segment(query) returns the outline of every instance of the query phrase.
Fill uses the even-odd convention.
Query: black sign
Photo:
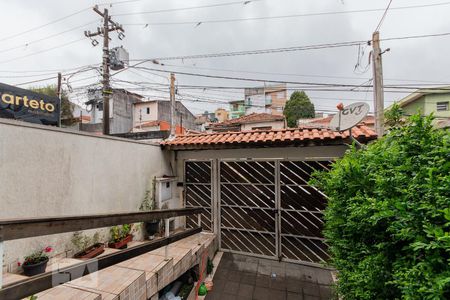
[[[60,112],[60,102],[59,98],[45,95],[31,91],[0,83],[0,117],[4,118],[8,118],[46,125],[58,125]]]

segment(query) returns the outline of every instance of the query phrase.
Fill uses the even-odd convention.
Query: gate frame
[[[217,214],[218,231],[217,231],[219,243],[219,251],[248,255],[254,257],[263,258],[310,266],[324,268],[323,263],[319,263],[282,258],[282,247],[281,243],[282,239],[281,222],[282,218],[281,197],[281,162],[288,161],[311,161],[315,162],[320,161],[335,161],[336,157],[307,157],[303,159],[291,158],[258,158],[254,159],[244,158],[233,158],[215,159],[217,166],[217,173],[213,174],[217,177],[217,197],[216,199],[218,216]],[[275,244],[276,256],[270,256],[232,250],[222,248],[221,231],[221,198],[220,163],[223,161],[265,161],[274,162],[275,171],[274,172],[275,200]],[[310,237],[305,236],[304,238],[318,239],[324,242],[324,238]]]
[[[215,224],[217,223],[215,218],[216,214],[215,205],[214,206],[215,198],[214,191],[215,189],[214,178],[217,177],[216,175],[214,166],[216,159],[184,159],[183,162],[183,201],[184,207],[186,207],[187,203],[187,188],[186,188],[189,183],[187,183],[186,176],[186,170],[187,170],[186,166],[188,162],[210,162],[211,164],[211,179],[210,183],[211,189],[211,196],[210,194],[211,200],[210,206],[211,210],[211,216],[210,220],[211,224],[211,232],[215,233]],[[207,231],[209,230],[205,230],[203,231]],[[187,223],[187,221],[184,222]]]

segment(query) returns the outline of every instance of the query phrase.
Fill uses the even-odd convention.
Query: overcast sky
[[[123,45],[130,52],[130,59],[159,58],[187,55],[311,45],[329,43],[369,40],[384,11],[359,12],[286,18],[209,23],[209,21],[376,9],[385,9],[389,0],[258,0],[244,5],[244,1],[230,0],[153,0],[124,1],[115,0],[112,5],[102,5],[101,9],[107,7],[114,20],[124,25],[126,37],[122,41],[112,32],[111,46]],[[73,1],[39,0],[0,0],[0,8],[2,12],[0,42],[0,82],[13,85],[55,76],[55,79],[22,85],[21,87],[37,86],[56,82],[56,71],[66,73],[81,70],[87,65],[96,66],[101,60],[101,37],[97,38],[100,44],[93,48],[90,40],[84,37],[84,30],[95,31],[101,24],[100,17],[88,7],[105,2],[83,0]],[[204,74],[280,81],[349,84],[362,84],[373,76],[371,66],[364,72],[371,49],[363,44],[359,46],[279,53],[202,59],[164,60],[164,67],[149,63],[140,65],[145,67]],[[382,41],[382,49],[391,48],[383,56],[385,84],[401,85],[444,84],[449,81],[450,58],[447,54],[450,43],[450,35],[430,38]],[[386,38],[450,32],[449,15],[450,3],[443,0],[394,0],[380,29],[381,38]],[[218,86],[262,86],[261,82],[254,82],[196,77],[177,74],[178,97],[194,114],[220,107],[229,108],[222,102],[243,99],[243,90],[194,90],[182,88],[183,85]],[[162,92],[147,89],[156,83],[167,84],[168,74],[145,71],[141,69],[129,69],[113,77],[112,87],[128,88],[151,98],[168,98],[167,87],[161,86]],[[357,92],[329,91],[306,91],[318,110],[334,111],[337,102],[372,101],[372,92],[357,88]],[[100,82],[99,71],[93,69],[70,77],[66,76],[73,91],[71,95],[74,102],[85,101],[86,86]],[[153,13],[148,13],[160,10],[210,5],[235,2],[231,5]],[[403,97],[405,93],[385,93],[386,106]],[[395,9],[399,7],[442,4],[428,7]],[[364,56],[360,57],[360,68],[355,72],[358,56],[364,49]],[[50,22],[54,24],[22,33]]]

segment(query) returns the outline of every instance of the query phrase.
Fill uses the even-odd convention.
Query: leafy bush
[[[404,127],[395,128],[386,136],[362,150],[350,149],[343,158],[334,163],[332,170],[327,173],[316,173],[312,182],[328,196],[328,206],[325,212],[325,227],[324,232],[332,258],[331,263],[339,270],[337,292],[346,299],[450,299],[450,132],[431,128],[432,117],[421,118],[417,115],[412,117]]]

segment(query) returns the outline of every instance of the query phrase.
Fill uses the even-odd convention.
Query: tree
[[[297,127],[297,119],[308,118],[315,118],[315,111],[314,104],[312,104],[309,98],[304,91],[296,91],[291,94],[290,98],[287,102],[283,112],[285,116],[287,121],[287,125],[290,127]]]
[[[404,119],[405,115],[403,110],[398,103],[394,103],[390,109],[386,111],[384,115],[385,119],[385,126],[388,128],[394,128],[399,127],[404,125]]]
[[[68,96],[63,90],[61,93],[61,119],[64,120],[68,120],[69,123],[73,122],[73,115],[74,105],[73,103],[69,101]],[[46,85],[48,86],[40,87],[36,87],[29,89],[34,92],[42,94],[53,97],[57,97],[56,86],[54,85]]]
[[[418,113],[405,122],[404,126],[395,127],[385,136],[362,150],[353,148],[346,153],[344,157],[333,164],[331,171],[314,174],[315,179],[314,184],[328,196],[328,205],[325,211],[325,228],[324,233],[332,258],[331,262],[338,271],[337,291],[343,299],[450,299],[450,163],[449,159],[450,147],[450,131],[434,129],[432,125],[432,117],[421,117]]]

